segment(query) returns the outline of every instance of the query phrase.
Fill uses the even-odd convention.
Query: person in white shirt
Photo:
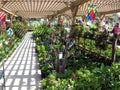
[[[108,33],[109,31],[109,25],[107,20],[103,26],[103,30]]]

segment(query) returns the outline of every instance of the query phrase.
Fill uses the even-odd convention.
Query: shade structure
[[[23,16],[24,17],[28,17],[32,18],[37,17],[44,17],[50,15],[56,14],[57,12],[58,11],[64,8],[65,6],[66,8],[65,2],[68,2],[69,0],[7,0],[7,1],[3,7],[1,8],[4,9],[13,13],[17,15]],[[70,1],[74,2],[72,1],[76,1],[74,0],[70,0]]]
[[[88,12],[86,12],[88,7],[88,4],[95,4],[97,6],[98,10],[99,13],[102,14],[107,14],[111,13],[120,12],[120,0],[0,0],[0,5],[2,8],[2,9],[12,13],[16,15],[17,15],[27,18],[36,18],[45,17],[58,14],[60,13],[65,14],[67,14],[71,16],[70,4],[71,5],[73,6],[71,7],[76,7],[78,4],[79,6],[78,10],[77,15],[84,15]]]
[[[108,14],[120,12],[120,0],[91,0],[81,5],[79,5],[78,12],[77,11],[77,16],[83,15],[82,16],[87,14],[88,5],[91,4],[97,5],[96,6],[99,14]],[[69,10],[64,13],[71,15],[71,11]]]

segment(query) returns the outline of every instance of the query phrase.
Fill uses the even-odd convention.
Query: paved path
[[[36,54],[35,49],[35,44],[32,38],[32,33],[30,32],[28,32],[25,36],[21,43],[20,44],[10,57],[8,59],[5,64],[5,71],[6,85],[6,89],[4,90],[40,90],[41,86],[41,84],[39,82],[41,78],[41,70],[40,72],[39,67]]]

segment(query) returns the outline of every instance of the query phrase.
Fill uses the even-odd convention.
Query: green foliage
[[[84,30],[82,34],[83,37],[85,38],[94,39],[96,35],[97,32],[98,34],[98,27],[94,24],[90,25],[92,26],[84,26]]]
[[[73,25],[70,33],[70,36],[74,38],[75,37],[82,37],[92,39],[96,38],[95,37],[97,31],[98,33],[98,27],[94,24],[90,25],[92,26],[80,25]]]
[[[51,74],[46,78],[42,80],[41,81],[42,84],[44,89],[47,90],[65,90],[63,89],[68,90],[118,90],[116,89],[120,88],[120,65],[118,62],[117,64],[115,63],[111,66],[104,66],[102,63],[99,68],[98,65],[99,67],[98,63],[89,63],[89,67],[88,65],[84,63],[85,64],[79,65],[80,67],[80,69],[73,71],[67,70],[65,74],[59,74],[55,73]]]
[[[54,67],[52,63],[53,63],[52,55],[50,54],[51,50],[50,52],[51,49],[49,48],[51,48],[49,44],[49,43],[51,39],[52,29],[51,30],[48,24],[43,24],[41,25],[35,28],[37,29],[33,30],[33,35],[36,42],[36,50],[38,53],[39,64],[40,63],[41,63],[40,66],[42,73],[42,77],[44,77],[48,75],[50,74],[48,73],[51,73]]]
[[[33,31],[33,35],[36,42],[36,50],[38,53],[39,62],[41,63],[40,67],[42,72],[43,77],[49,75],[55,67],[56,52],[57,53],[59,51],[61,51],[65,49],[64,40],[65,40],[66,32],[62,27],[56,28],[58,30],[53,30],[48,26],[50,25],[44,24],[39,26]]]
[[[2,60],[5,56],[6,55],[5,51],[6,45],[5,45],[7,41],[6,42],[7,34],[8,33],[2,32],[0,35],[0,60]]]
[[[33,32],[34,39],[35,38],[40,37],[42,39],[47,39],[51,36],[49,36],[52,32],[52,30],[49,26],[48,24],[43,24],[37,27],[36,28]]]
[[[92,40],[88,39],[80,38],[80,45],[91,51],[96,52],[102,55],[107,57],[111,57],[112,53],[112,44],[109,44],[106,42],[105,37],[103,38],[98,39],[100,40],[95,39],[97,40]],[[120,59],[120,55],[119,57],[120,53],[120,49],[116,47],[116,58],[118,62]],[[98,46],[96,45],[98,41],[98,45],[99,45],[100,42],[103,42],[102,39],[104,40],[104,44],[108,44],[107,45],[103,46],[104,45]],[[85,42],[85,43],[84,44],[84,42]],[[102,47],[103,47],[103,48],[102,49]],[[91,56],[91,55],[90,54],[90,56]],[[95,58],[95,57],[94,56],[94,58]]]
[[[71,37],[81,36],[84,29],[84,26],[83,25],[79,26],[81,25],[76,25],[72,26],[72,28],[70,34]]]
[[[113,65],[109,66],[104,66],[106,65],[96,62],[92,62],[92,58],[93,60],[101,58],[97,55],[90,52],[85,52],[80,48],[79,50],[77,47],[73,47],[75,48],[68,51],[74,54],[73,55],[72,59],[71,57],[66,58],[67,60],[66,70],[64,74],[56,73],[57,72],[52,72],[54,69],[54,65],[56,57],[56,51],[60,51],[57,49],[65,49],[65,48],[61,39],[62,38],[64,39],[60,34],[62,30],[57,30],[56,32],[54,31],[57,35],[57,40],[50,37],[53,36],[50,34],[53,34],[52,30],[48,28],[49,27],[45,25],[45,27],[43,26],[37,27],[33,34],[37,44],[36,47],[37,53],[38,51],[38,56],[40,64],[41,72],[42,70],[42,76],[44,73],[44,77],[40,82],[42,83],[43,89],[44,90],[116,90],[120,88],[120,64],[118,63],[113,63]],[[88,29],[94,33],[91,33],[92,43],[91,41],[90,43],[90,39],[86,39],[86,41],[85,48],[100,52],[100,50],[95,46],[95,40],[93,40],[93,37],[96,35],[92,36],[98,29],[92,27]],[[106,55],[106,52],[111,52],[111,46],[112,45],[108,46],[108,51],[101,52],[102,54]],[[84,42],[84,41],[83,37],[81,40],[80,38],[81,44],[82,46]],[[46,41],[50,40],[52,39],[52,45],[48,42]],[[51,32],[47,31],[46,29],[47,29],[51,30]],[[74,33],[74,34],[79,35],[81,35],[75,32]],[[108,53],[108,57],[109,56],[112,54]],[[84,32],[85,31],[82,31],[82,35]],[[83,28],[82,26],[82,30],[85,30]],[[101,60],[104,60],[102,57]],[[81,27],[77,27],[75,28],[79,28]],[[79,31],[80,33],[81,31],[81,30]],[[71,53],[70,56],[72,56]]]
[[[24,26],[27,24],[24,25],[22,22],[18,21],[13,21],[12,23],[12,27],[16,36],[16,37],[21,38],[25,35],[27,31],[25,27],[26,27],[28,26]]]
[[[108,34],[104,32],[105,33],[99,33],[97,34],[95,40],[96,38],[95,42],[96,40],[96,47],[97,47],[104,50],[107,49],[108,43],[107,45]]]
[[[1,32],[0,35],[0,61],[4,58],[10,54],[10,52],[18,41],[18,37],[17,39],[14,35],[11,37],[7,36],[7,32]]]

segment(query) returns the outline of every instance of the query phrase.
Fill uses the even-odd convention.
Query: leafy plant
[[[25,28],[26,23],[25,26],[22,22],[18,21],[13,21],[12,23],[12,27],[16,36],[19,38],[21,38],[26,34],[27,30]]]

